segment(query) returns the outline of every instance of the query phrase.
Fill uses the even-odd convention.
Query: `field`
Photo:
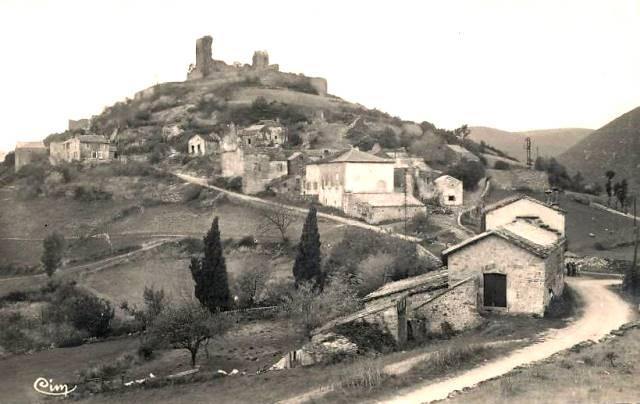
[[[561,196],[560,207],[567,211],[566,218],[566,231],[569,250],[579,255],[589,255],[627,260],[632,260],[633,246],[623,247],[605,250],[597,249],[596,243],[606,244],[615,241],[629,241],[633,239],[633,220],[579,203],[567,197]],[[492,189],[487,198],[487,205],[513,194],[515,192]],[[542,194],[531,194],[537,199],[544,201],[546,196]]]

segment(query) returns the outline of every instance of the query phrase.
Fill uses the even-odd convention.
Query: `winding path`
[[[549,331],[543,336],[542,341],[518,350],[508,355],[467,371],[451,378],[435,383],[421,385],[382,402],[389,403],[426,403],[447,398],[452,392],[476,386],[480,382],[503,375],[517,367],[547,358],[555,353],[569,348],[578,343],[589,340],[597,341],[614,329],[632,320],[633,314],[630,306],[607,287],[620,283],[620,280],[604,279],[568,278],[567,282],[579,295],[585,303],[583,316],[567,327]]]
[[[277,202],[267,200],[257,197],[231,191],[215,186],[208,184],[207,178],[201,178],[178,172],[171,173],[181,179],[187,182],[215,190],[219,192],[224,193],[231,197],[248,202],[250,202],[272,207],[284,207],[297,214],[304,215],[308,214],[308,209],[296,206],[287,205]],[[424,241],[417,237],[410,236],[392,232],[388,230],[378,226],[367,224],[357,220],[329,214],[321,212],[317,212],[318,217],[330,220],[350,226],[362,228],[379,233],[386,234],[392,237],[417,243]],[[440,261],[439,257],[425,249],[424,252],[436,260]]]

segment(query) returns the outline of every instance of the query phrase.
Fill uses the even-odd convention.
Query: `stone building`
[[[105,137],[97,135],[80,135],[62,142],[52,142],[50,145],[51,157],[54,162],[67,161],[67,162],[76,161],[108,161],[113,158],[114,152],[110,146],[110,142]]]
[[[510,313],[542,315],[553,297],[561,295],[564,287],[564,261],[565,239],[559,232],[551,230],[539,220],[518,218],[510,222],[477,235],[443,251],[443,260],[448,267],[450,283],[471,277],[475,278],[477,306],[480,310]]]
[[[17,142],[15,149],[15,172],[19,171],[22,167],[40,158],[46,157],[48,152],[46,147],[43,142],[39,141],[34,141],[30,142]]]
[[[258,123],[242,129],[237,133],[242,143],[247,146],[258,147],[269,147],[283,145],[286,141],[286,129],[276,121],[268,120],[263,120]]]
[[[397,281],[388,283],[363,298],[365,308],[355,313],[337,319],[313,331],[314,335],[329,331],[338,325],[355,322],[361,322],[378,325],[381,329],[389,333],[401,347],[407,340],[419,340],[435,335],[441,334],[448,328],[459,331],[480,325],[483,320],[476,308],[472,279],[468,279],[452,284],[448,281],[447,270],[440,270]]]
[[[221,154],[222,177],[242,177],[242,192],[248,194],[255,194],[266,190],[272,180],[282,177],[287,176],[287,162],[286,157],[282,151],[278,150],[273,150],[237,147],[235,150],[225,151]]]
[[[419,212],[426,213],[426,209],[422,203],[413,197],[413,193],[410,189],[406,194],[394,192],[394,169],[395,161],[391,159],[385,159],[360,151],[356,147],[336,155],[310,163],[306,167],[303,194],[316,197],[321,204],[337,208],[350,215],[361,218],[371,223],[389,220],[398,220],[406,217],[411,218]]]
[[[191,155],[208,155],[216,153],[220,150],[220,145],[221,139],[217,134],[201,135],[198,134],[191,137],[188,142],[188,153]]]
[[[481,227],[483,231],[492,230],[511,222],[519,218],[527,218],[536,219],[542,222],[550,230],[558,232],[563,236],[565,235],[565,214],[567,213],[556,205],[543,202],[525,195],[516,195],[486,206],[483,210],[482,221]]]
[[[434,185],[439,204],[442,206],[459,206],[463,204],[463,182],[449,175],[442,175],[434,180]]]

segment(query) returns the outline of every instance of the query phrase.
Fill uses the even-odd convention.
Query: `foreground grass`
[[[454,403],[563,403],[638,402],[640,398],[640,389],[638,389],[638,372],[640,368],[640,329],[629,329],[621,336],[582,349],[576,348],[556,355],[546,361],[524,369],[514,371],[500,378],[483,383],[476,388],[459,394],[446,401]]]

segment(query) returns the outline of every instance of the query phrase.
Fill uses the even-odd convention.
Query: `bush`
[[[355,322],[343,324],[336,326],[334,331],[338,334],[343,336],[358,346],[359,353],[366,353],[370,352],[381,353],[387,353],[392,351],[397,347],[394,337],[387,331],[382,329],[380,325],[376,323]]]
[[[494,168],[498,170],[509,170],[511,166],[510,165],[509,163],[499,160],[494,163]]]
[[[199,185],[193,184],[189,184],[186,188],[183,194],[183,202],[187,203],[195,200],[199,198],[203,189],[203,187]]]
[[[68,323],[61,323],[59,324],[54,324],[50,326],[51,328],[48,335],[49,339],[55,346],[60,348],[73,347],[81,345],[88,334],[77,329]]]
[[[252,248],[257,246],[257,242],[253,236],[245,236],[238,241],[238,246],[241,247],[247,247]]]
[[[101,189],[95,186],[85,186],[81,185],[74,188],[74,199],[84,202],[89,202],[105,200],[111,200],[113,195],[111,193]]]
[[[56,292],[55,300],[52,304],[51,313],[51,317],[53,321],[61,323],[67,321],[77,329],[86,331],[90,337],[105,337],[111,330],[111,325],[114,315],[114,311],[108,301],[86,293],[79,290],[73,285],[66,285],[59,288]]]
[[[465,190],[475,190],[480,179],[482,179],[485,175],[485,167],[480,162],[468,160],[463,160],[449,169],[447,174],[460,180],[463,182],[463,186]]]

